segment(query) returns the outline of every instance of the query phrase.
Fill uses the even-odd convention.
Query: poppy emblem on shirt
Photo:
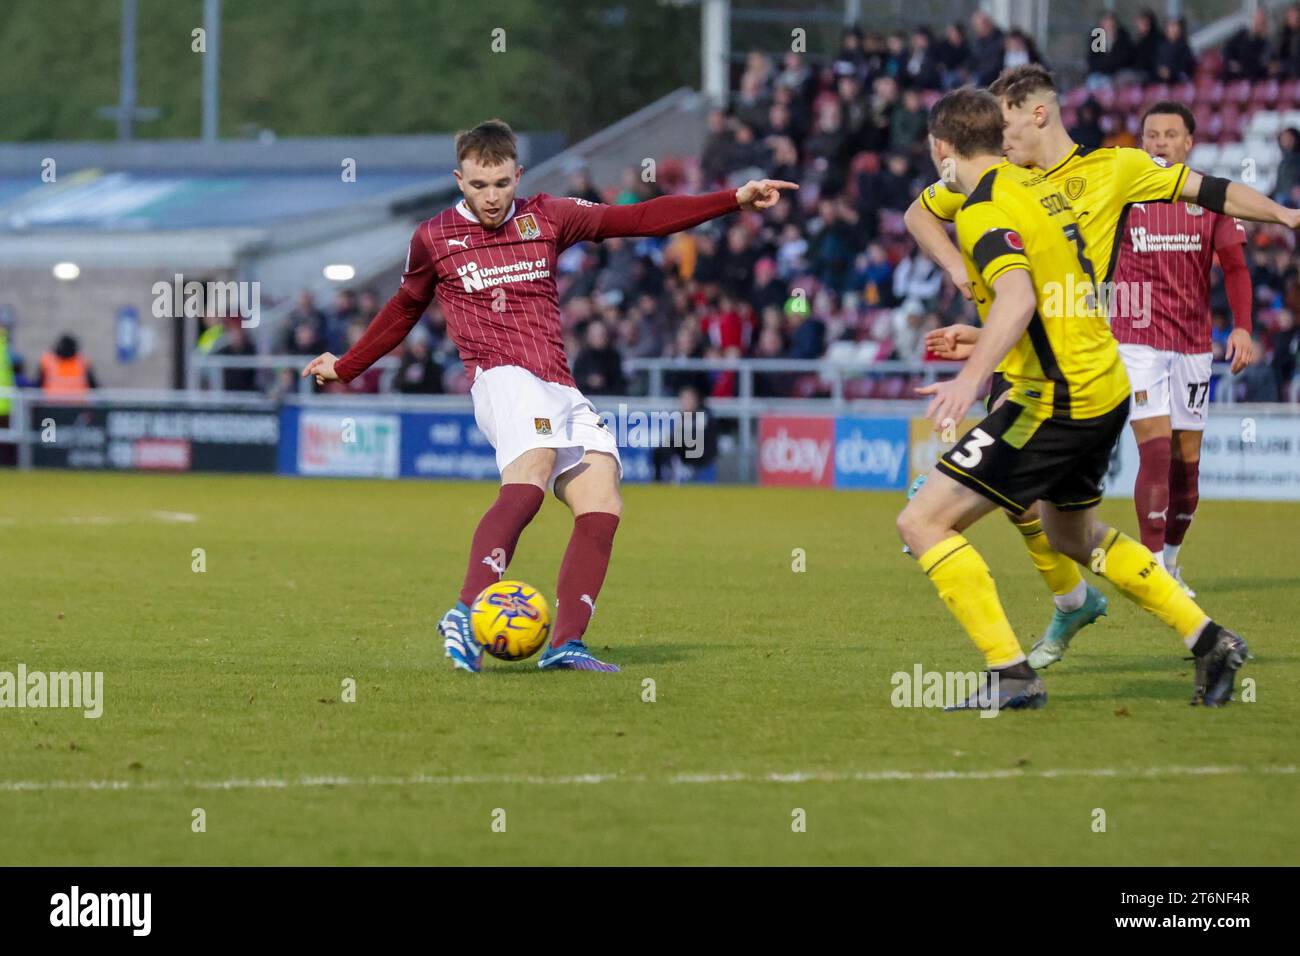
[[[525,214],[516,217],[515,222],[516,228],[520,238],[524,240],[533,240],[540,237],[541,231],[533,214]]]
[[[551,422],[549,418],[534,418],[534,425],[537,434],[545,436],[552,434]]]
[[[1146,390],[1140,390],[1134,392],[1134,401],[1136,406],[1146,406],[1148,403],[1148,394]]]
[[[1018,252],[1024,250],[1024,245],[1020,236],[1015,231],[1008,231],[1005,235],[1005,241],[1008,247]]]

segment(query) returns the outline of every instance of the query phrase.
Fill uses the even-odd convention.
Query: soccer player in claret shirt
[[[436,297],[470,379],[476,422],[495,449],[502,482],[497,498],[477,525],[459,598],[437,625],[454,666],[475,673],[481,668],[481,649],[470,628],[469,605],[482,589],[503,577],[523,530],[539,511],[549,485],[574,514],[573,531],[559,571],[556,619],[539,668],[618,671],[615,665],[598,660],[582,642],[606,573],[621,512],[619,485],[622,469],[616,440],[575,385],[563,347],[555,269],[557,255],[574,243],[615,237],[664,236],[740,210],[761,211],[776,205],[781,191],[797,185],[777,180],[751,181],[736,189],[695,196],[667,196],[632,205],[614,206],[541,194],[516,200],[520,175],[514,134],[506,123],[493,119],[457,136],[455,177],[464,198],[453,207],[419,225],[411,239],[401,285],[354,346],[342,358],[326,353],[312,360],[302,373],[319,381],[350,381],[400,344]]]
[[[1235,326],[1228,340],[1225,357],[1237,374],[1255,358],[1251,332],[1252,284],[1243,251],[1245,231],[1237,219],[1185,202],[1131,205],[1120,237],[1111,323],[1131,383],[1130,420],[1138,445],[1139,465],[1134,496],[1141,541],[1192,596],[1196,596],[1183,580],[1179,551],[1197,506],[1200,448],[1207,412],[1211,367],[1210,281],[1212,264],[1217,253]],[[1143,149],[1173,165],[1183,163],[1192,147],[1196,123],[1192,112],[1183,104],[1161,101],[1147,110],[1142,122]]]

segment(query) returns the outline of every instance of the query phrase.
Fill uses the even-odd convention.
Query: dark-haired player
[[[468,605],[484,587],[502,578],[523,530],[541,508],[548,485],[575,515],[572,534],[559,571],[555,622],[539,668],[618,671],[592,655],[582,640],[604,580],[621,511],[621,464],[616,441],[573,381],[563,346],[555,271],[557,254],[577,242],[624,236],[664,236],[742,209],[763,210],[777,204],[781,190],[798,187],[779,180],[750,181],[739,188],[697,196],[665,196],[634,205],[614,206],[542,194],[515,199],[521,173],[514,134],[506,123],[492,119],[458,136],[456,179],[464,199],[416,228],[410,243],[401,285],[360,339],[342,358],[326,353],[312,360],[302,373],[319,381],[350,381],[399,344],[436,297],[468,374],[477,424],[494,447],[502,481],[498,496],[475,529],[460,597],[438,624],[446,652],[456,667],[477,673],[482,651],[471,631]]]
[[[1196,595],[1183,581],[1179,552],[1199,500],[1199,457],[1208,406],[1212,361],[1210,307],[1211,269],[1217,253],[1235,326],[1228,340],[1225,356],[1235,374],[1250,364],[1254,356],[1251,329],[1252,285],[1244,255],[1245,231],[1237,219],[1182,201],[1171,203],[1133,204],[1122,227],[1114,284],[1117,290],[1150,290],[1149,303],[1140,315],[1116,313],[1111,322],[1131,384],[1130,420],[1140,456],[1134,496],[1141,541],[1192,596]],[[1142,149],[1172,165],[1184,163],[1192,147],[1196,123],[1192,112],[1183,104],[1165,101],[1154,104],[1142,118]]]

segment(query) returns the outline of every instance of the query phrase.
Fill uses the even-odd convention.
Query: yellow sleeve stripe
[[[1191,171],[1185,164],[1181,172],[1177,177],[1175,187],[1169,201],[1172,202],[1177,201]]]
[[[952,222],[953,220],[937,211],[928,199],[928,195],[930,187],[926,187],[918,196],[923,206],[933,215],[940,220],[948,222]]]
[[[991,288],[996,279],[1006,272],[1015,269],[1022,269],[1029,270],[1030,266],[1026,258],[1020,257],[1004,263],[991,273],[985,276],[984,280],[987,286]]]

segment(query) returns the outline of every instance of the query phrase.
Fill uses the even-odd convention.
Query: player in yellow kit
[[[1168,164],[1136,148],[1085,149],[1072,141],[1063,127],[1052,74],[1038,64],[1005,71],[989,89],[1000,101],[1004,115],[1003,151],[1006,163],[1040,169],[1061,191],[1075,209],[1081,233],[1095,267],[1102,303],[1109,308],[1111,322],[1143,319],[1132,308],[1143,300],[1109,286],[1128,205],[1140,202],[1166,202],[1181,198],[1236,217],[1300,227],[1300,211],[1285,208],[1245,185],[1203,176],[1182,164]],[[1054,596],[1055,613],[1029,657],[1036,667],[1046,667],[1060,659],[1074,634],[1106,612],[1105,595],[1085,582],[1076,564],[1049,547],[1036,506],[1032,505],[1020,515],[1008,515],[1017,526],[1035,564]],[[965,198],[942,179],[923,191],[906,213],[907,228],[926,252],[936,260],[969,299],[972,293],[960,252],[949,239],[944,223],[952,221]],[[942,358],[961,359],[969,354],[980,332],[972,326],[952,326],[930,333],[926,344]],[[990,409],[1000,400],[1007,384],[996,371],[989,397]]]
[[[1096,512],[1110,453],[1128,417],[1128,381],[1097,294],[1095,270],[1069,200],[1057,184],[1043,174],[1002,163],[1002,109],[993,94],[962,89],[945,95],[930,113],[931,156],[952,189],[966,197],[955,215],[959,245],[975,298],[984,300],[984,327],[957,378],[919,390],[933,396],[927,414],[937,425],[962,419],[995,366],[1002,368],[1007,385],[1004,401],[943,456],[898,518],[899,534],[987,661],[988,679],[960,709],[1037,708],[1047,701],[1043,684],[1021,649],[999,600],[988,566],[961,532],[998,506],[1019,514],[1041,498],[1044,531],[1052,549],[1106,577],[1142,607],[1176,629],[1198,661],[1194,702],[1215,706],[1230,700],[1236,672],[1247,656],[1245,641],[1208,618],[1142,545],[1097,521]]]

